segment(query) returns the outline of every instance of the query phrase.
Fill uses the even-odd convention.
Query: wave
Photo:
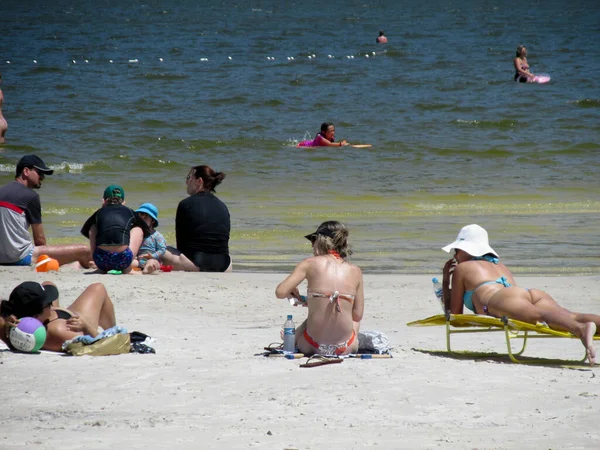
[[[82,173],[85,164],[76,162],[63,162],[58,164],[48,164],[46,165],[56,172],[71,173]],[[16,169],[16,164],[0,164],[0,172],[15,173]]]
[[[475,120],[455,119],[449,123],[455,123],[460,126],[471,126],[479,128],[489,129],[508,130],[513,128],[517,126],[517,121],[510,119],[503,119],[495,121],[481,120]]]
[[[584,99],[580,100],[577,100],[569,102],[570,103],[574,104],[579,107],[584,108],[596,108],[600,107],[600,99]]]
[[[157,80],[162,80],[166,81],[173,80],[184,80],[189,78],[189,75],[182,74],[166,73],[150,72],[152,73],[145,73],[133,76],[134,79]]]

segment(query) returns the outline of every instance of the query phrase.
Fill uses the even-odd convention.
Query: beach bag
[[[92,343],[88,344],[80,341],[68,343],[64,349],[64,351],[74,356],[81,356],[85,355],[94,356],[102,356],[122,354],[130,352],[130,347],[131,343],[130,334],[126,333],[121,333],[99,339]]]

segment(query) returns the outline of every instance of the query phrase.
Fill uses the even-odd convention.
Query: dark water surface
[[[598,83],[600,64],[600,14],[596,2],[495,2],[283,1],[179,2],[54,1],[29,12],[25,2],[7,1],[0,6],[4,114],[8,121],[7,143],[0,150],[0,182],[10,182],[19,156],[35,152],[57,170],[41,189],[45,229],[51,243],[82,241],[78,231],[86,217],[98,207],[104,186],[117,182],[125,187],[129,207],[151,200],[160,208],[161,232],[174,244],[174,217],[177,204],[185,195],[184,179],[191,165],[208,164],[228,176],[216,192],[230,207],[233,227],[231,249],[238,270],[286,270],[311,250],[302,236],[325,220],[336,219],[348,223],[355,252],[353,260],[368,272],[436,273],[446,259],[439,248],[453,240],[461,226],[475,222],[489,229],[492,245],[508,263],[525,273],[600,273],[598,227],[600,216],[600,94]],[[315,135],[322,121],[335,122],[338,139],[373,144],[372,149],[295,149],[295,142]],[[549,73],[553,80],[547,85],[514,84],[512,61],[517,44],[527,45],[532,73]],[[385,30],[390,42],[385,46],[374,44],[379,29]]]

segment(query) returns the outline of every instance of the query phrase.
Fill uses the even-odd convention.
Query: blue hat
[[[156,226],[160,225],[159,224],[158,217],[158,210],[156,206],[155,206],[151,203],[143,203],[136,211],[136,212],[141,213],[146,213],[156,221]]]

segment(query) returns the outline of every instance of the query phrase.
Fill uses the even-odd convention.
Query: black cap
[[[319,226],[316,231],[312,233],[305,236],[305,238],[311,241],[313,241],[317,236],[318,235],[323,235],[332,238],[334,238],[335,234],[334,232],[330,230],[325,226]]]
[[[45,165],[42,159],[35,155],[26,155],[21,158],[17,164],[16,171],[17,176],[21,174],[24,168],[32,167],[42,172],[46,175],[52,175],[54,171]]]
[[[9,303],[13,314],[18,318],[34,316],[41,313],[45,307],[58,298],[58,289],[53,285],[42,285],[36,282],[27,281],[20,284],[11,292],[8,303]]]

